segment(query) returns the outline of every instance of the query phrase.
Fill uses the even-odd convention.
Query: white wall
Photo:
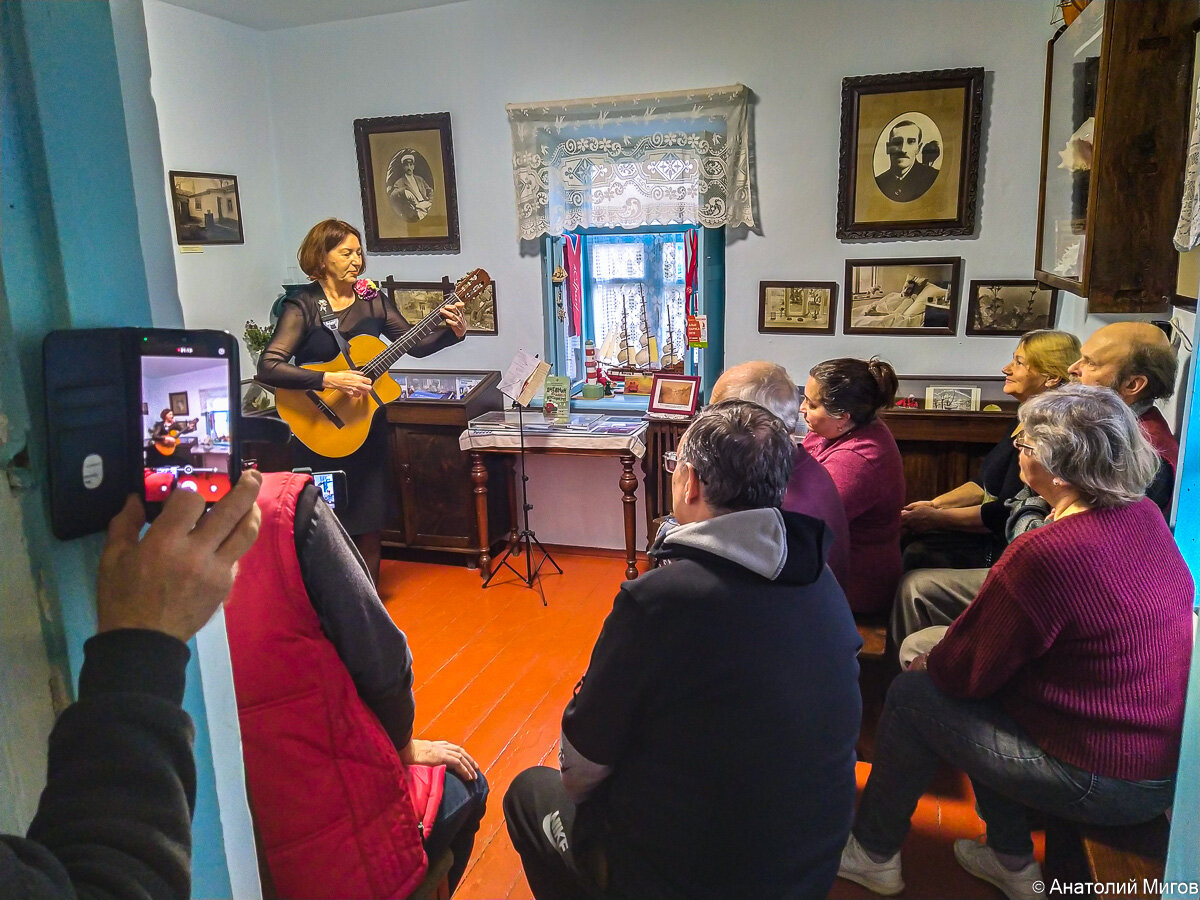
[[[354,118],[451,112],[462,248],[458,255],[375,255],[367,274],[428,282],[483,266],[497,280],[499,336],[471,338],[419,367],[504,368],[519,347],[541,348],[542,332],[539,260],[518,252],[508,130],[505,103],[745,83],[753,90],[760,234],[733,241],[727,249],[727,362],[771,357],[802,381],[811,365],[830,356],[879,354],[907,374],[996,374],[1012,353],[1012,339],[951,337],[767,336],[757,333],[758,281],[770,279],[842,280],[846,257],[962,256],[964,287],[971,279],[1031,277],[1036,224],[1045,43],[1051,33],[1045,0],[659,0],[652,4],[628,0],[481,0],[325,25],[258,33],[145,0],[166,165],[239,174],[248,240],[244,248],[209,248],[203,257],[178,256],[180,287],[187,323],[240,330],[245,317],[263,318],[308,226],[331,214],[362,224],[362,208],[353,135]],[[835,238],[841,79],[845,76],[983,65],[986,75],[978,238],[844,243]],[[620,546],[619,501],[603,493],[570,489],[584,480],[586,463],[539,459],[530,466],[536,528],[544,541]],[[1078,298],[1062,297],[1063,323],[1084,337],[1104,322],[1087,317]],[[272,163],[278,176],[278,215],[271,216]],[[197,65],[197,48],[212,47],[214,66]],[[561,499],[570,493],[581,508],[569,510]]]
[[[264,325],[286,269],[286,260],[278,259],[279,208],[278,169],[272,134],[272,113],[263,33],[164,4],[161,0],[143,0],[151,71],[151,90],[157,110],[162,147],[162,203],[166,209],[185,327],[228,330],[241,340],[245,319],[252,318]],[[245,244],[206,246],[200,253],[180,253],[175,240],[173,218],[170,212],[168,169],[237,175]],[[254,373],[244,350],[240,366],[243,379]]]

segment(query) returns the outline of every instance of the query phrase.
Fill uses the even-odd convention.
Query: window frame
[[[701,399],[706,398],[723,367],[724,317],[724,228],[712,229],[697,225],[678,224],[645,226],[635,229],[611,228],[589,228],[571,232],[585,238],[603,236],[622,236],[687,232],[694,229],[700,233],[697,265],[698,313],[708,316],[708,347],[698,351],[682,348],[685,364],[685,374],[701,376]],[[570,352],[564,328],[560,326],[558,301],[552,279],[554,268],[563,265],[564,237],[544,235],[541,242],[544,303],[543,307],[544,357],[550,364],[554,375],[565,375]],[[629,408],[645,409],[646,397],[606,398],[601,401],[581,401],[577,395],[586,378],[583,360],[583,343],[590,339],[594,341],[591,305],[591,281],[588,269],[589,254],[585,245],[581,255],[584,296],[577,377],[572,379],[572,405],[596,404],[595,408],[616,411]],[[569,302],[565,283],[561,290],[562,311],[566,312]]]

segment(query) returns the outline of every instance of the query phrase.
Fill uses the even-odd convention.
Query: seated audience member
[[[989,568],[922,568],[906,573],[899,583],[891,617],[890,634],[896,647],[901,650],[909,635],[935,626],[948,626],[967,608],[982,586],[989,572]],[[1006,546],[1022,534],[1044,524],[1051,510],[1050,505],[1025,484],[1014,497],[1003,502],[1008,514],[1005,526]]]
[[[1082,384],[1112,388],[1133,409],[1143,430],[1162,462],[1147,494],[1166,515],[1171,503],[1179,447],[1167,422],[1154,404],[1156,400],[1169,398],[1174,390],[1177,367],[1175,352],[1163,331],[1153,324],[1145,322],[1119,322],[1102,327],[1083,343],[1080,357],[1069,369],[1070,374]]]
[[[827,561],[839,583],[843,583],[849,573],[849,536],[845,513],[835,485],[829,473],[792,437],[795,448],[793,469],[781,505],[782,510],[808,515],[823,521],[829,530],[832,542],[827,551]],[[751,361],[727,369],[717,380],[712,389],[711,402],[716,403],[732,398],[757,403],[780,418],[789,432],[794,435],[799,421],[799,391],[782,366],[766,361]]]
[[[842,584],[853,612],[862,614],[885,612],[890,608],[901,572],[900,511],[904,504],[906,488],[901,458],[894,438],[876,413],[892,404],[899,383],[893,368],[884,361],[843,358],[824,361],[813,368],[806,385],[801,410],[810,430],[803,440],[803,447],[829,472],[840,495],[848,524],[850,543],[850,573]]]
[[[778,509],[795,463],[789,431],[779,419],[758,405],[732,399],[703,409],[682,437],[671,480],[677,526],[661,535],[651,552],[674,561],[623,584],[596,643],[589,666],[563,716],[559,771],[535,767],[518,775],[504,799],[506,823],[535,897],[712,898],[824,898],[832,884],[853,807],[855,751],[861,715],[856,654],[861,644],[840,587],[823,560],[820,522]]]
[[[972,779],[978,812],[987,826],[986,845],[963,839],[954,844],[955,857],[968,872],[1001,888],[1010,899],[1043,896],[1025,811],[1028,806],[1073,821],[1114,826],[1146,822],[1171,805],[1178,757],[1191,646],[1193,582],[1162,515],[1143,494],[1158,462],[1131,409],[1109,389],[1072,385],[1031,399],[1022,408],[1021,463],[1023,479],[1053,506],[1051,522],[1016,539],[993,567],[976,599],[928,654],[919,656],[891,685],[879,724],[874,760],[838,874],[883,895],[902,891],[900,853],[916,804],[943,759]]]
[[[61,713],[50,736],[47,783],[26,838],[0,835],[0,897],[46,900],[86,897],[187,899],[191,892],[191,824],[196,788],[192,722],[181,707],[189,652],[186,642],[205,624],[229,593],[237,560],[254,542],[260,522],[254,500],[259,488],[258,473],[248,473],[206,516],[202,497],[186,491],[175,492],[140,542],[138,535],[145,523],[141,503],[134,496],[112,521],[100,561],[97,594],[98,634],[85,642],[77,701]]]
[[[239,571],[226,617],[250,798],[272,878],[281,897],[405,898],[422,882],[429,859],[450,847],[455,857],[449,876],[452,890],[465,869],[486,801],[487,782],[469,753],[454,744],[413,738],[414,711],[412,659],[405,638],[383,607],[362,558],[307,474],[266,474],[258,503],[263,513],[263,534]]]
[[[908,504],[901,512],[901,527],[913,537],[904,544],[903,558],[905,571],[924,568],[986,568],[992,564],[1008,543],[1004,531],[1008,512],[1003,502],[1013,498],[1021,488],[1016,450],[1010,437],[999,442],[983,459],[979,482],[968,482],[934,498]],[[1020,403],[1069,381],[1068,367],[1079,358],[1080,342],[1075,336],[1065,332],[1044,329],[1029,332],[1022,336],[1010,362],[1002,370],[1005,376],[1003,391]]]

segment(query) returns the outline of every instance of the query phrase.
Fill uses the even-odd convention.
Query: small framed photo
[[[1035,281],[992,279],[970,281],[968,294],[966,334],[986,336],[1019,336],[1034,329],[1053,328],[1057,313],[1058,291]]]
[[[700,378],[696,376],[654,374],[648,406],[648,413],[681,417],[688,417],[696,412],[700,386]]]
[[[834,334],[838,285],[834,282],[786,281],[761,281],[760,286],[760,296],[758,329],[760,333],[815,334]]]
[[[411,324],[424,318],[454,290],[454,285],[447,276],[440,282],[399,282],[390,275],[379,283],[386,290],[401,313]],[[495,282],[489,282],[485,288],[476,295],[464,301],[467,327],[467,334],[496,335],[498,330],[495,298],[496,294]]]
[[[979,67],[843,78],[842,90],[837,237],[843,240],[968,235],[975,230],[983,100],[984,70]]]
[[[168,395],[171,412],[177,417],[189,415],[189,404],[187,391],[181,392],[170,392]]]
[[[844,317],[844,334],[936,335],[954,335],[956,331],[962,260],[958,257],[944,258],[859,259],[846,261],[845,288],[847,295]]]
[[[172,207],[178,245],[212,245],[244,243],[241,208],[236,175],[232,175],[170,170],[169,177],[172,195]]]
[[[925,409],[930,410],[937,410],[961,412],[970,411],[979,411],[981,389],[977,387],[965,386],[928,386],[926,390]]]
[[[367,249],[376,252],[456,252],[460,249],[457,198],[450,121],[450,113],[358,119],[353,122],[357,153]]]

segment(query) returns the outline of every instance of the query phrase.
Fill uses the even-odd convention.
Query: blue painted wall
[[[50,536],[45,510],[45,444],[40,344],[46,332],[55,328],[154,324],[138,218],[112,23],[108,3],[66,0],[0,3],[2,83],[3,87],[0,188],[5,210],[1,250],[8,330],[17,356],[0,359],[0,378],[6,386],[23,385],[23,398],[5,408],[25,411],[14,424],[29,431],[31,488],[22,493],[22,518],[34,573],[58,604],[43,624],[50,659],[71,685],[78,676],[84,640],[95,631],[94,573],[102,542],[99,536],[63,543]],[[185,705],[197,724],[198,799],[194,825],[193,896],[226,897],[231,895],[198,669],[192,656]],[[157,143],[157,125],[151,110],[131,126],[134,133]],[[154,307],[181,321],[178,297],[157,295]],[[45,754],[42,747],[29,747],[29,753]],[[143,34],[141,56],[148,58]]]

